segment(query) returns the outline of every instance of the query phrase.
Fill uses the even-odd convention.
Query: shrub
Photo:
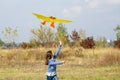
[[[21,46],[23,49],[32,48],[32,45],[28,43],[23,42],[21,45]]]
[[[79,44],[84,48],[94,48],[95,44],[93,38],[94,37],[87,37],[86,39],[82,40],[83,41]]]
[[[70,36],[70,37],[74,42],[75,40],[75,42],[80,40],[80,38],[77,31],[76,30],[72,31],[72,34]]]
[[[114,47],[116,48],[120,48],[120,37],[118,40],[114,41]]]

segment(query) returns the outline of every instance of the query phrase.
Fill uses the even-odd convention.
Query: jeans
[[[53,76],[47,76],[47,80],[58,80],[57,75]]]

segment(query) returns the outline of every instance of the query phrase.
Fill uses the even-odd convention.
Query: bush
[[[75,30],[71,32],[73,33],[70,35],[70,38],[75,42],[80,40],[80,38],[77,31]]]
[[[114,41],[114,47],[116,48],[120,48],[120,37],[118,40]]]
[[[94,48],[95,44],[93,38],[94,37],[89,37],[83,40],[82,41],[80,44],[83,48]]]
[[[22,48],[25,49],[32,48],[32,45],[28,43],[23,42],[21,45]]]

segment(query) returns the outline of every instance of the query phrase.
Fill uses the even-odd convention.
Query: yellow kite
[[[57,18],[52,16],[48,17],[40,14],[34,13],[32,14],[34,15],[39,19],[43,20],[44,21],[40,23],[43,25],[47,24],[45,23],[47,22],[51,22],[51,25],[50,25],[53,29],[55,27],[54,23],[56,22],[61,23],[66,23],[73,22],[69,20],[59,19]]]

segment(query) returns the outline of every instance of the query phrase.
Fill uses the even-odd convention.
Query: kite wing
[[[39,19],[41,19],[47,22],[51,22],[50,18],[46,16],[40,14],[34,13],[32,14],[34,15]]]
[[[60,19],[56,18],[55,20],[54,18],[54,22],[66,23],[73,22],[69,20]]]
[[[47,22],[55,22],[66,23],[71,22],[73,21],[61,19],[56,18],[52,20],[51,18],[40,14],[34,13],[32,14],[34,15],[39,19],[41,19]]]
[[[35,15],[38,19],[42,19],[44,21],[40,23],[44,25],[47,23],[45,22],[51,22],[51,27],[55,28],[53,27],[55,27],[54,23],[56,22],[61,23],[68,23],[73,21],[67,20],[56,18],[52,16],[48,17],[40,14],[34,13],[32,14]]]

